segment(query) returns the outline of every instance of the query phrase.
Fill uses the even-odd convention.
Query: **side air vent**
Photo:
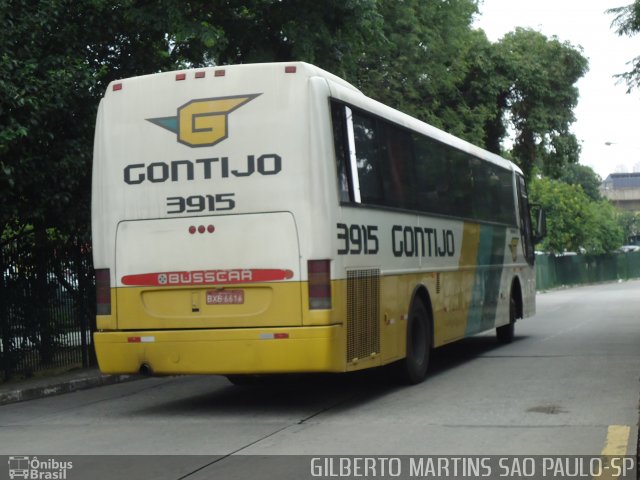
[[[365,358],[380,352],[380,311],[379,307],[380,299],[380,269],[367,269],[365,270],[352,270],[347,272],[347,364],[355,360]]]

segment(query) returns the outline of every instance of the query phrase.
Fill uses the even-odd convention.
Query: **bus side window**
[[[419,134],[413,134],[413,143],[415,151],[415,163],[414,167],[416,202],[416,208],[420,211],[432,213],[445,214],[449,213],[450,207],[451,180],[450,159],[446,157],[445,152],[440,143]]]
[[[474,214],[473,210],[474,202],[473,194],[474,192],[474,179],[471,162],[473,158],[463,152],[455,150],[446,150],[446,154],[450,161],[451,169],[449,173],[452,179],[452,187],[449,200],[450,210],[448,213],[457,217],[464,218],[474,218]]]
[[[413,189],[413,177],[412,173],[414,160],[413,156],[411,135],[406,131],[391,125],[386,125],[386,141],[388,156],[386,160],[388,163],[384,180],[385,196],[389,205],[394,207],[403,208],[415,208]]]
[[[345,115],[345,106],[337,103],[332,103],[331,108],[333,132],[336,161],[338,189],[340,202],[348,202],[353,201],[353,196],[350,192],[349,155]]]
[[[524,178],[518,174],[517,178],[520,221],[521,234],[525,256],[529,264],[534,264],[534,250],[530,212],[527,190]]]
[[[383,167],[382,160],[386,155],[384,144],[381,140],[381,129],[374,118],[362,115],[353,110],[353,131],[358,180],[362,202],[377,205],[385,205],[383,182]]]

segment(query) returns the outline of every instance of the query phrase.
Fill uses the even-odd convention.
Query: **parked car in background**
[[[640,251],[640,245],[624,245],[617,249],[618,252],[623,253],[632,252],[636,252]]]

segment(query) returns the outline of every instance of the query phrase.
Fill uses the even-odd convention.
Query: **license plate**
[[[206,305],[231,305],[244,304],[244,290],[222,290],[220,291],[207,291],[206,296]]]

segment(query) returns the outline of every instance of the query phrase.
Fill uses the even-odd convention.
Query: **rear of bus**
[[[95,343],[100,369],[106,373],[213,373],[230,374],[344,370],[344,332],[336,312],[332,309],[330,259],[333,254],[330,213],[338,207],[334,173],[332,143],[320,140],[330,137],[328,86],[315,67],[300,63],[207,68],[137,77],[111,83],[100,105],[96,127],[93,174],[92,228],[98,304]]]

